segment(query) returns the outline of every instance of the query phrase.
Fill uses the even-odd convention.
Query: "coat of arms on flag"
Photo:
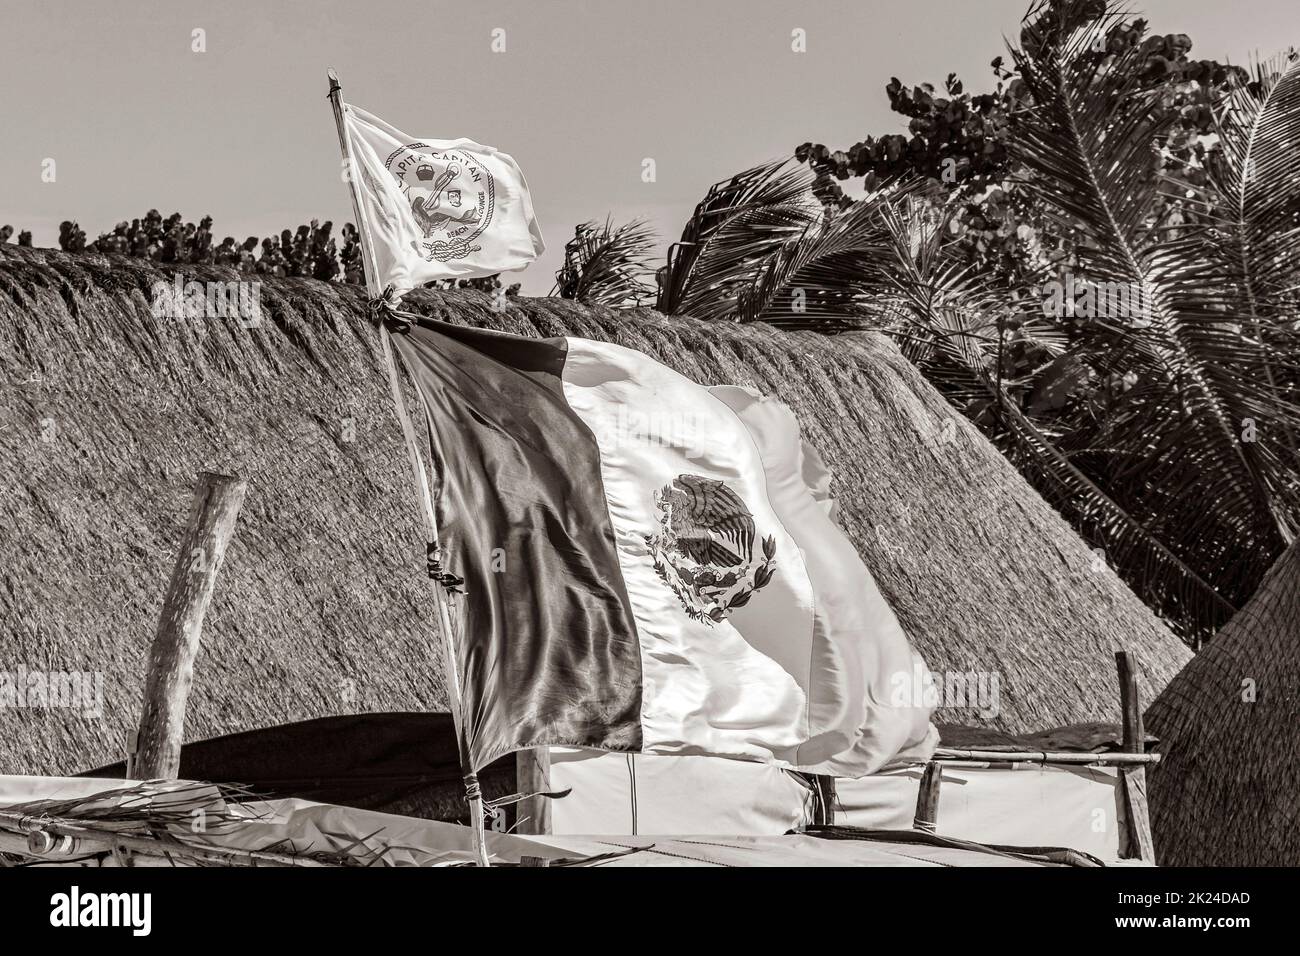
[[[655,561],[655,572],[680,600],[684,609],[693,620],[715,624],[725,619],[732,611],[747,604],[752,596],[768,584],[775,572],[776,538],[770,535],[762,539],[760,560],[756,563],[754,551],[756,528],[753,516],[738,495],[721,481],[690,474],[679,476],[653,496],[660,513],[660,531],[645,538]]]

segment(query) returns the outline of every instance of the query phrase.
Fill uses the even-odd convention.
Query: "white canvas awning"
[[[571,795],[553,802],[552,827],[556,834],[720,834],[766,836],[782,834],[811,822],[810,792],[789,774],[772,766],[716,758],[636,756],[552,749],[551,783],[554,790],[572,788]],[[1114,767],[963,764],[944,764],[940,794],[937,834],[986,844],[1060,847],[1078,850],[1109,862],[1117,861],[1121,823],[1117,802],[1117,773]],[[835,823],[866,828],[907,830],[912,827],[923,766],[918,765],[836,782]]]

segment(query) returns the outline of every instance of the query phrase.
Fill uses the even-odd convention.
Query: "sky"
[[[528,179],[548,250],[520,276],[526,294],[546,294],[576,223],[593,220],[647,218],[667,246],[712,183],[761,162],[787,156],[804,140],[844,148],[868,135],[904,131],[904,119],[890,112],[884,87],[894,75],[911,85],[957,72],[970,91],[992,87],[989,63],[1015,35],[1029,0],[432,0],[230,0],[202,3],[185,0],[0,0],[0,223],[32,231],[37,246],[56,246],[59,222],[76,219],[91,238],[154,207],[195,221],[210,213],[216,238],[273,235],[315,218],[341,224],[352,219],[327,92],[326,68],[338,69],[346,98],[417,138],[470,138],[513,154]],[[1300,42],[1300,4],[1293,0],[1150,0],[1138,5],[1157,32],[1190,34],[1194,56],[1241,62]],[[642,181],[643,160],[655,160],[655,182]],[[796,28],[806,34],[806,53],[791,50]],[[497,29],[504,30],[505,51],[492,51]],[[54,159],[54,182],[42,181],[47,159]],[[202,30],[204,51],[194,51],[194,30]]]

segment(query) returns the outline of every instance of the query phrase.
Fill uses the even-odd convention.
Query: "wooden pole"
[[[541,747],[516,752],[517,792],[527,794],[535,794],[551,791],[549,748]],[[516,806],[517,811],[515,833],[531,835],[544,835],[552,832],[550,799],[540,796],[531,796],[523,799]]]
[[[810,780],[814,790],[813,824],[817,826],[834,826],[834,806],[836,798],[835,776],[820,774],[811,774]]]
[[[490,864],[486,844],[484,805],[477,774],[470,760],[468,738],[463,721],[460,676],[456,649],[463,636],[464,620],[440,582],[434,581],[435,602],[439,616],[448,698],[458,745],[458,750],[476,851],[477,865],[487,868]],[[409,455],[424,502],[429,530],[427,547],[437,548],[438,537],[436,516],[425,470],[399,388],[395,364],[389,364],[390,384],[407,443]],[[433,438],[432,412],[417,388],[431,442]],[[387,348],[391,348],[386,330],[380,330]]]
[[[355,182],[355,163],[347,137],[343,116],[343,105],[341,99],[341,86],[337,73],[331,68],[326,71],[329,82],[329,94],[345,167],[350,196],[352,200],[357,231],[363,254],[363,272],[367,282],[368,295],[372,299],[380,294],[376,267],[368,224],[361,212],[361,205]]]
[[[448,597],[441,584],[435,582],[434,589],[443,649],[449,705],[456,731],[478,866],[489,866],[484,822],[483,801],[476,773],[469,762],[467,739],[462,719],[459,668],[457,662],[456,647],[463,625],[460,614],[453,614]],[[357,190],[355,162],[347,136],[339,76],[332,68],[327,73],[331,104],[355,215],[369,298],[378,298],[380,291],[372,239]],[[392,395],[426,520],[428,547],[436,547],[438,540],[437,520],[426,472],[402,394],[389,331],[381,326],[379,333]],[[426,418],[432,426],[430,412],[425,407]]]
[[[135,774],[142,779],[174,779],[178,776],[187,698],[192,685],[194,662],[199,648],[202,625],[247,486],[244,481],[225,475],[200,473],[189,520],[164,600],[161,617],[150,651],[134,767]]]
[[[138,750],[139,732],[138,728],[128,731],[126,742],[126,755],[125,760],[126,774],[126,778],[131,780],[138,779],[136,776],[136,755]]]
[[[940,793],[942,766],[940,762],[932,760],[927,763],[920,782],[913,824],[913,829],[931,833],[936,833]]]
[[[1115,656],[1121,695],[1122,719],[1122,741],[1123,751],[1127,753],[1142,753],[1144,749],[1144,729],[1137,682],[1137,657],[1126,651],[1117,651]]]
[[[1121,832],[1119,857],[1155,863],[1154,843],[1151,831],[1147,799],[1145,765],[1122,765],[1118,771],[1125,825]],[[1120,687],[1123,729],[1123,751],[1132,754],[1142,754],[1145,748],[1145,737],[1137,681],[1138,658],[1126,651],[1118,651],[1115,655]]]

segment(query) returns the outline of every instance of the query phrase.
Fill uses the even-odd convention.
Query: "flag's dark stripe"
[[[540,340],[425,321],[394,338],[431,410],[438,463],[440,534],[449,570],[466,578],[464,641],[462,647],[463,705],[474,764],[480,767],[509,751],[541,744],[584,746],[618,750],[640,750],[641,656],[603,489],[598,448],[590,429],[565,402],[561,376],[567,351],[564,339]]]

